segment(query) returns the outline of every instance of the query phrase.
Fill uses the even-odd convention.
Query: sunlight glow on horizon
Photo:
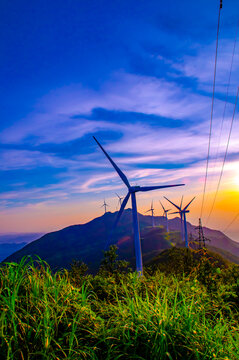
[[[24,208],[12,209],[8,211],[0,212],[2,233],[6,233],[17,232],[21,233],[36,232],[41,232],[45,233],[59,230],[65,227],[73,225],[86,223],[104,214],[104,210],[101,206],[103,202],[103,197],[98,200],[89,202],[77,203],[66,202],[60,206],[56,204],[47,204],[41,203],[33,205],[29,205]],[[232,218],[237,211],[239,212],[239,193],[237,189],[233,191],[226,191],[220,194],[219,199],[215,207],[214,214],[211,218],[208,225],[203,222],[203,226],[222,231]],[[155,215],[162,216],[162,210],[159,201],[163,202],[164,206],[176,210],[162,197],[165,195],[174,202],[179,204],[181,200],[181,196],[174,194],[161,193],[157,191],[154,196],[146,195],[137,195],[138,212],[144,215],[149,208],[152,200],[154,201]],[[193,225],[198,226],[198,210],[201,204],[201,196],[198,196],[189,208],[190,212],[187,216],[187,221],[191,222]],[[109,206],[108,211],[113,212],[118,211],[116,196],[109,196],[105,198]],[[226,232],[229,236],[231,235],[233,240],[239,241],[237,234],[239,220]],[[193,196],[194,194],[185,196],[183,204],[186,204]],[[206,203],[205,210],[205,222],[210,208]],[[129,201],[127,208],[131,208],[131,202]],[[171,219],[177,215],[169,216]],[[218,223],[221,224],[219,228]]]

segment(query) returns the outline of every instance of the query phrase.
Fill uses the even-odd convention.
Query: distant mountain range
[[[68,268],[73,259],[84,261],[89,266],[89,270],[94,273],[98,268],[103,255],[103,251],[107,241],[118,245],[119,258],[129,260],[133,267],[135,262],[134,255],[134,246],[132,232],[132,221],[131,208],[124,211],[116,230],[112,233],[112,228],[116,214],[109,212],[85,224],[70,226],[58,231],[49,233],[30,243],[6,258],[5,261],[19,261],[24,255],[39,256],[50,264],[53,269]],[[143,261],[146,262],[155,257],[159,252],[172,246],[185,246],[181,241],[180,228],[180,219],[176,218],[169,220],[169,226],[170,234],[168,235],[165,230],[166,221],[164,217],[155,217],[156,227],[152,228],[151,223],[151,216],[146,216],[138,213],[139,218],[143,256]],[[229,260],[239,263],[239,244],[229,238],[220,231],[204,228],[205,236],[211,240],[209,246],[215,251],[219,253]],[[194,225],[187,222],[188,231],[195,239],[198,235]]]
[[[32,241],[37,239],[43,235],[43,233],[37,233],[33,232],[35,233],[8,233],[4,234],[0,233],[0,244],[7,243],[21,243],[23,242],[28,243]]]
[[[28,243],[38,238],[44,234],[40,233],[20,233],[18,234],[0,234],[0,262],[13,253],[24,247]]]
[[[24,247],[27,243],[25,242],[21,242],[23,243],[5,243],[1,244],[0,242],[0,262],[2,261],[10,255]]]

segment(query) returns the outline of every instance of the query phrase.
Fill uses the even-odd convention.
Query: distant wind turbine
[[[160,202],[162,201],[159,201],[162,207],[164,212],[163,215],[166,219],[166,231],[169,232],[168,223],[168,219],[167,215],[168,211],[172,210],[170,209],[165,209],[162,203]]]
[[[189,213],[189,209],[188,211],[187,209],[192,202],[195,198],[195,196],[183,209],[182,206],[182,201],[181,199],[181,203],[180,207],[175,204],[171,201],[165,197],[166,200],[168,201],[178,209],[179,211],[171,213],[172,214],[174,214],[179,213],[181,218],[181,223],[183,220],[184,224],[184,232],[185,242],[185,246],[188,247],[188,239],[187,228],[186,217],[186,213]]]
[[[100,144],[97,139],[93,136],[94,139],[103,152],[110,162],[121,179],[128,188],[128,192],[121,205],[121,207],[117,215],[114,225],[114,227],[116,226],[131,195],[133,220],[134,234],[135,255],[136,257],[136,270],[141,276],[143,273],[142,254],[141,247],[139,227],[138,217],[137,213],[136,196],[136,192],[144,192],[158,189],[171,187],[181,186],[185,184],[170,185],[154,186],[143,186],[145,187],[137,186],[131,186],[127,178],[123,172],[119,168],[111,158]]]
[[[151,208],[144,213],[146,213],[151,212],[152,222],[152,227],[155,227],[154,216],[153,202],[152,200],[151,207]]]
[[[118,206],[119,204],[120,208],[122,203],[123,197],[120,197],[117,193],[115,193],[117,196],[119,200],[118,201]]]
[[[169,214],[173,214],[178,213],[180,214],[181,228],[181,239],[183,243],[184,239],[184,235],[183,220],[183,216],[182,212],[178,211],[180,212],[169,213]],[[182,209],[183,196],[182,195],[181,202],[179,208]],[[172,202],[165,197],[166,199],[172,203]],[[175,204],[172,205],[176,206]]]
[[[104,201],[104,202],[102,206],[101,205],[101,209],[103,206],[106,214],[107,210],[106,208],[109,206],[105,201],[105,198]]]

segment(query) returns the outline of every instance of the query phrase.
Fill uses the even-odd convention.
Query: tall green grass
[[[25,257],[20,264],[10,263],[0,268],[0,329],[1,333],[0,346],[0,359],[40,359],[67,359],[71,360],[86,359],[98,360],[117,359],[219,359],[239,359],[238,309],[225,294],[229,291],[225,284],[218,282],[217,292],[213,294],[194,276],[183,276],[179,278],[159,272],[140,278],[134,273],[124,274],[120,277],[96,275],[87,275],[76,282],[66,270],[53,274],[47,264],[40,260],[37,265]]]

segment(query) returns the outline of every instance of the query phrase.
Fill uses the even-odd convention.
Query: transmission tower
[[[194,241],[197,241],[199,245],[199,249],[203,249],[201,248],[206,247],[206,241],[210,241],[210,239],[209,239],[204,236],[203,229],[201,221],[201,218],[199,218],[199,226],[195,227],[195,230],[198,230],[198,238]]]

